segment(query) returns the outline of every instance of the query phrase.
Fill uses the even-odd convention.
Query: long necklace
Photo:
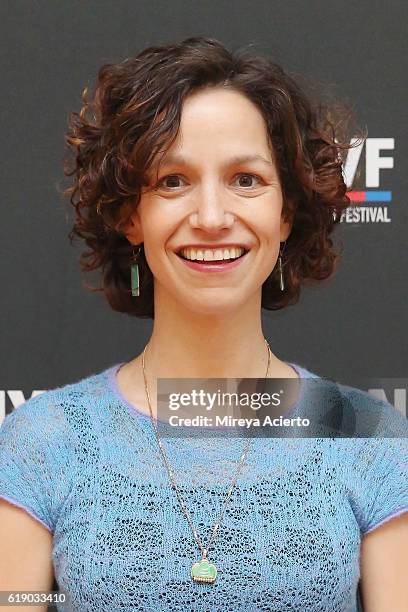
[[[142,355],[142,365],[145,389],[151,418],[157,439],[168,473],[172,486],[176,493],[183,513],[186,516],[196,542],[202,553],[202,560],[193,563],[191,570],[191,576],[193,580],[200,582],[207,582],[211,583],[215,581],[217,574],[217,569],[215,565],[208,560],[208,551],[214,540],[218,529],[220,526],[224,512],[237,480],[238,476],[241,471],[244,460],[252,440],[250,439],[245,447],[239,460],[236,474],[229,488],[213,529],[208,545],[204,548],[191,520],[191,518],[186,508],[178,487],[175,481],[174,474],[159,434],[156,422],[153,415],[147,383],[145,367],[145,358],[146,346]],[[268,360],[265,378],[267,378],[269,370],[271,358],[271,349],[266,339],[264,339],[268,349]]]

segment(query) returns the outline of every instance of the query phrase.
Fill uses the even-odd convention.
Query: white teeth
[[[181,250],[181,255],[185,258],[191,260],[205,261],[222,260],[227,260],[234,259],[240,256],[244,253],[244,249],[240,247],[235,248],[213,249],[199,249],[188,247]]]

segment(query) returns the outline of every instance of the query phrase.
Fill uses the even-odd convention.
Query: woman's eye
[[[178,175],[168,175],[159,180],[158,184],[157,182],[157,187],[161,187],[162,186],[166,188],[168,188],[179,187],[180,185],[176,183],[182,178]],[[166,181],[170,181],[170,184],[165,184]]]
[[[240,187],[253,187],[254,185],[249,182],[256,178],[257,182],[261,182],[261,178],[256,175],[252,174],[241,173],[235,176],[239,177],[241,180],[242,176],[245,179],[243,184],[239,184]]]

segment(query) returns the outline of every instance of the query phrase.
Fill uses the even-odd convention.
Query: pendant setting
[[[217,574],[217,569],[215,565],[211,563],[204,557],[202,560],[194,563],[191,570],[191,576],[195,581],[202,582],[211,583],[215,581]]]

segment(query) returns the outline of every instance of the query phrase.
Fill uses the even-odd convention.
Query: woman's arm
[[[26,511],[0,498],[0,591],[6,591],[17,590],[21,591],[38,590],[48,591],[52,590],[54,576],[52,560],[52,534]],[[22,612],[46,612],[47,605],[43,606],[11,606],[1,607],[1,610],[18,610]]]
[[[389,520],[363,537],[361,549],[361,581],[364,612],[408,612],[408,590],[407,583],[408,561],[408,511],[400,516]]]

